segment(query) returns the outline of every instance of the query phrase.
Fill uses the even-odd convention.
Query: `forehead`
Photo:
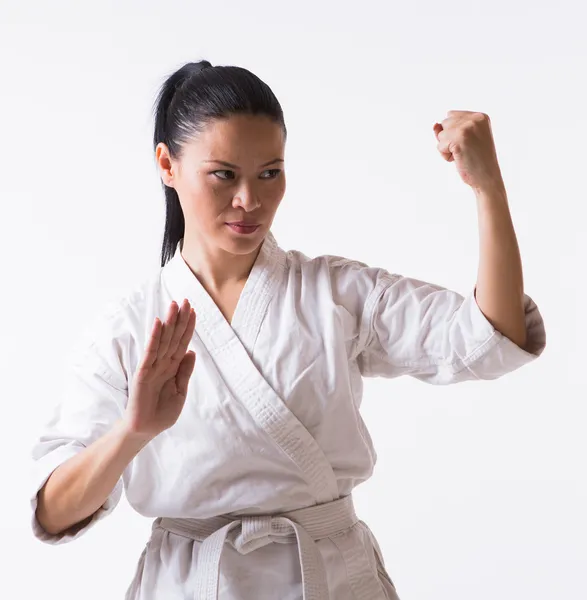
[[[282,154],[285,141],[282,126],[265,115],[254,115],[236,114],[224,119],[215,119],[207,124],[205,128],[187,144],[185,150],[192,158],[207,159],[220,159],[233,162],[239,159],[264,158],[268,160],[278,157]]]

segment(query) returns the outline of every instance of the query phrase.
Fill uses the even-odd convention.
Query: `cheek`
[[[215,182],[207,178],[201,177],[203,178],[195,178],[191,187],[191,196],[196,203],[201,206],[205,210],[207,206],[211,208],[216,204],[220,202],[227,197],[227,192],[226,187],[221,184],[221,182]]]
[[[285,192],[285,179],[280,180],[275,182],[273,186],[266,190],[264,195],[265,201],[274,204],[279,204]]]
[[[197,220],[201,225],[214,219],[218,214],[225,202],[227,194],[217,187],[209,185],[203,185],[200,181],[195,184],[184,190],[182,206],[186,218]]]

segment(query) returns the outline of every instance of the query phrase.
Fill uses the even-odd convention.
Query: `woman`
[[[125,598],[143,600],[193,598],[243,600],[398,599],[373,533],[353,512],[352,489],[370,477],[376,460],[372,442],[360,415],[362,377],[410,375],[432,385],[496,378],[533,360],[544,350],[544,325],[535,303],[523,293],[521,263],[486,115],[456,111],[434,128],[439,150],[477,194],[481,240],[480,267],[475,289],[467,296],[342,257],[322,256],[311,259],[298,251],[283,251],[269,230],[285,191],[284,155],[286,132],[281,107],[268,86],[249,71],[236,67],[214,67],[205,61],[185,65],[166,80],[157,99],[154,141],[156,161],[165,191],[167,212],[160,270],[98,319],[77,354],[57,412],[34,449],[33,531],[38,539],[53,544],[73,541],[115,509],[124,487],[130,505],[142,515],[154,517],[153,528]]]

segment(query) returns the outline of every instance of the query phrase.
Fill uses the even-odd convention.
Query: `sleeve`
[[[489,380],[498,378],[536,359],[545,349],[545,333],[544,322],[536,304],[525,294],[525,310],[528,342],[524,350],[495,329],[480,310],[473,289],[466,297],[439,286],[399,275],[393,275],[383,269],[377,269],[374,284],[364,306],[360,337],[363,341],[357,356],[358,367],[364,377],[378,376],[390,378],[406,374],[429,384],[449,384],[476,379]]]
[[[109,431],[115,422],[123,416],[127,400],[127,381],[114,340],[100,343],[95,339],[78,343],[76,350],[71,353],[71,359],[65,373],[65,379],[57,404],[32,449],[32,467],[30,472],[31,488],[30,498],[32,531],[35,538],[48,544],[60,544],[75,540],[114,510],[121,498],[123,487],[122,476],[104,504],[92,517],[57,535],[50,534],[43,529],[36,517],[39,492],[55,469]]]

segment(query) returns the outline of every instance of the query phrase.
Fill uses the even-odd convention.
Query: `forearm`
[[[149,440],[136,438],[130,435],[125,428],[123,420],[116,423],[111,430],[79,453],[66,461],[53,472],[38,495],[37,518],[42,527],[50,534],[58,534],[77,524],[81,527],[106,501],[127,466]]]
[[[476,289],[476,298],[479,308],[496,329],[523,349],[526,344],[526,327],[525,323],[523,273],[519,248],[508,204],[505,186],[497,185],[489,190],[475,190],[478,208],[480,253],[478,275]]]

